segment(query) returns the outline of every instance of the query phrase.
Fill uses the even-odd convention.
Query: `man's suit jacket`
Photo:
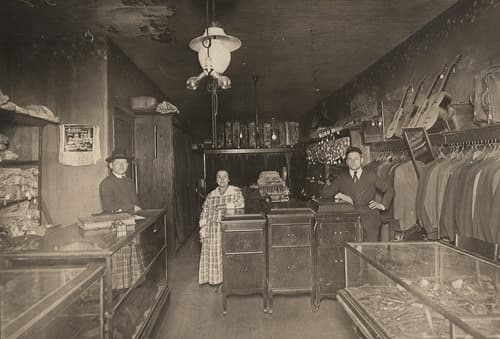
[[[394,196],[394,189],[388,182],[377,176],[375,172],[364,168],[358,181],[355,183],[349,172],[339,175],[331,184],[324,187],[322,193],[322,197],[333,197],[340,192],[351,197],[355,207],[357,207],[361,215],[361,221],[365,234],[365,241],[377,241],[379,229],[381,222],[380,212],[376,209],[372,210],[368,207],[369,202],[375,199],[376,191],[378,190],[384,193],[380,202],[388,209]]]

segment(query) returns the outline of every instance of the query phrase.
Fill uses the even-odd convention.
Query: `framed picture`
[[[420,177],[419,169],[416,164],[416,160],[426,164],[430,162],[435,158],[430,140],[426,131],[423,127],[418,127],[416,128],[404,128],[403,131],[406,141],[409,147],[412,159],[418,174]]]

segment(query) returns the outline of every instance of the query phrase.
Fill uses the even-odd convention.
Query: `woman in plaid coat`
[[[208,194],[203,204],[200,219],[200,238],[202,245],[199,269],[199,284],[203,284],[207,283],[213,285],[222,284],[222,266],[221,221],[226,209],[235,208],[244,208],[244,199],[240,188],[235,186],[229,185],[229,175],[227,171],[223,170],[219,170],[216,175],[217,188],[216,188]]]

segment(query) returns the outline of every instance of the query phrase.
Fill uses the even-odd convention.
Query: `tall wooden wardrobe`
[[[191,136],[183,129],[175,116],[154,114],[142,114],[135,117],[135,165],[138,193],[144,208],[166,208],[168,223],[167,227],[169,252],[173,253],[180,244],[184,243],[196,227],[195,222],[196,204],[191,145]]]

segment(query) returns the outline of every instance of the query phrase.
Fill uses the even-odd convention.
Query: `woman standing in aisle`
[[[199,269],[199,284],[205,284],[216,285],[221,284],[223,279],[222,264],[222,244],[221,221],[226,209],[237,208],[244,208],[244,199],[240,188],[235,186],[229,185],[229,175],[227,171],[223,170],[219,170],[216,175],[216,182],[218,187],[208,194],[203,204],[199,222],[200,228],[200,239],[202,244]]]

